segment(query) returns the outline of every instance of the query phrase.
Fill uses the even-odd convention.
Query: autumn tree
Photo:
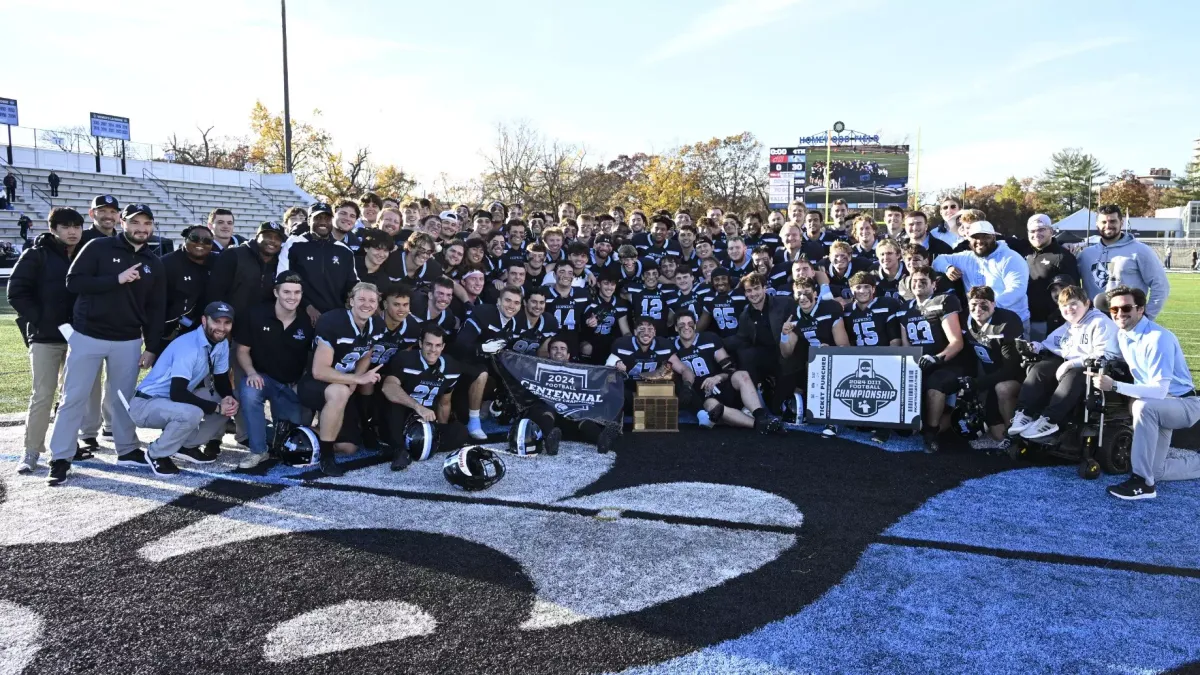
[[[250,156],[250,147],[246,140],[226,137],[215,137],[211,135],[214,127],[203,128],[196,126],[201,138],[197,142],[187,138],[181,139],[174,133],[168,138],[162,153],[162,159],[181,164],[235,170],[244,170],[248,168]]]
[[[310,123],[292,119],[292,169],[297,186],[313,195],[321,185],[322,176],[327,177],[332,173],[329,165],[332,154],[333,139],[328,132]],[[286,160],[284,122],[281,115],[273,115],[260,101],[256,101],[250,117],[252,138],[249,159],[263,173],[286,173]],[[320,117],[320,110],[313,110],[313,117]]]
[[[1126,170],[1121,172],[1119,176],[1101,190],[1097,203],[1108,204],[1114,204],[1120,207],[1123,213],[1133,217],[1140,217],[1153,214],[1150,211],[1151,198],[1148,186],[1138,180],[1132,171]]]
[[[766,208],[767,167],[763,160],[763,146],[750,132],[743,133],[723,138],[714,138],[702,142],[681,147],[679,152],[688,173],[695,177],[709,206],[720,206],[725,211],[738,213]]]

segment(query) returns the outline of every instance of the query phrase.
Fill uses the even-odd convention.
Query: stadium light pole
[[[286,25],[286,0],[281,0],[282,41],[283,55],[283,80],[284,102],[284,132],[285,172],[291,174],[293,170],[292,159],[292,133],[290,115],[290,106],[288,76],[288,55]]]

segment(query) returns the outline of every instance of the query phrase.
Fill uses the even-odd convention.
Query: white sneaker
[[[34,450],[26,450],[23,459],[17,464],[16,472],[21,475],[27,475],[35,472],[37,468],[37,461],[40,454]]]
[[[1059,430],[1059,426],[1051,422],[1043,415],[1029,428],[1024,431],[1021,436],[1028,439],[1036,439],[1046,437],[1055,433]]]
[[[1033,425],[1036,420],[1025,414],[1023,410],[1017,410],[1008,430],[1009,435],[1019,435]]]
[[[250,453],[238,463],[237,468],[239,469],[246,470],[253,469],[269,459],[268,453]]]
[[[467,426],[468,432],[471,437],[476,440],[487,440],[487,434],[481,429],[481,423],[479,418],[469,418]]]

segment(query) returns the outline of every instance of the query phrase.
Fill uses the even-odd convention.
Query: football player
[[[375,317],[380,297],[375,286],[367,283],[357,283],[349,294],[348,309],[335,309],[321,315],[315,326],[315,349],[309,373],[302,378],[297,389],[301,404],[307,409],[319,411],[320,467],[327,476],[341,476],[344,472],[336,463],[335,452],[352,453],[357,449],[360,433],[360,400],[354,396],[356,392],[370,394],[380,378],[379,371],[382,365],[371,367],[371,356],[375,343],[382,334],[382,323]]]
[[[724,260],[724,265],[730,272],[734,285],[746,274],[753,271],[753,261],[749,255],[744,239],[739,235],[728,236],[726,242],[726,256]]]
[[[825,228],[824,220],[821,213],[817,211],[810,211],[805,214],[804,227],[804,239],[801,246],[801,253],[810,260],[819,260],[829,256],[829,244],[840,239],[837,234],[829,235]]]
[[[412,314],[424,324],[431,323],[439,326],[449,336],[457,335],[459,323],[450,308],[454,297],[454,282],[446,277],[441,277],[433,282],[430,294],[416,294],[412,303]]]
[[[711,291],[700,299],[703,312],[699,324],[699,331],[711,330],[724,340],[731,337],[738,332],[739,316],[746,310],[747,302],[745,294],[739,289],[734,287],[729,271],[718,266],[711,272]]]
[[[663,257],[669,254],[680,256],[682,252],[678,243],[668,238],[669,232],[675,225],[668,215],[655,215],[651,221],[651,229],[648,245],[642,250],[642,259],[660,263]]]
[[[600,454],[609,452],[619,436],[621,429],[620,420],[615,420],[610,424],[603,425],[591,420],[575,421],[557,414],[551,407],[539,401],[523,413],[536,424],[543,434],[546,455],[557,455],[559,444],[565,433],[584,442],[596,445]],[[572,356],[569,341],[561,336],[550,338],[548,350],[550,359],[562,363],[570,363]]]
[[[420,349],[401,352],[386,365],[381,389],[383,397],[392,405],[385,406],[385,440],[392,450],[391,469],[397,471],[406,468],[413,459],[405,447],[403,435],[406,426],[413,415],[436,425],[438,433],[439,450],[450,450],[468,443],[468,431],[460,422],[451,422],[451,396],[462,374],[454,359],[443,355],[447,335],[437,326],[430,324],[420,330]]]
[[[881,346],[900,346],[899,326],[896,321],[896,314],[902,310],[899,303],[887,297],[878,297],[876,277],[869,272],[858,272],[849,280],[854,302],[846,310],[844,317],[848,336],[856,346],[868,347]]]
[[[712,333],[696,333],[697,321],[690,313],[680,313],[675,318],[677,337],[674,342],[677,357],[692,374],[690,399],[697,402],[712,422],[743,428],[754,428],[764,434],[783,431],[782,420],[763,407],[756,388],[747,372],[736,369],[720,338]],[[748,416],[742,409],[750,411]]]
[[[610,268],[602,271],[599,276],[596,295],[584,310],[581,348],[580,353],[585,362],[591,363],[606,358],[612,349],[612,344],[618,337],[629,334],[621,327],[628,324],[623,321],[628,312],[628,304],[617,297],[618,275],[617,271]]]
[[[974,390],[980,395],[988,394],[984,413],[990,435],[970,442],[971,448],[991,450],[1008,448],[1005,440],[1006,422],[1012,419],[1024,374],[1021,364],[1021,358],[1017,351],[1016,340],[1022,338],[1023,326],[1020,317],[1013,312],[996,306],[994,289],[986,286],[975,286],[967,294],[968,312],[963,333],[967,344],[974,353],[978,364]]]
[[[859,271],[871,271],[870,263],[852,257],[853,250],[849,243],[842,241],[832,243],[829,250],[829,258],[820,261],[816,267],[827,275],[829,280],[829,289],[832,297],[845,307],[852,301],[849,286],[849,278]]]
[[[876,295],[881,298],[885,297],[893,299],[898,303],[902,302],[899,285],[904,273],[904,266],[900,258],[900,247],[893,239],[884,239],[876,245],[875,250],[878,266],[874,273],[876,281]]]
[[[959,390],[958,380],[964,374],[958,357],[964,346],[964,342],[960,320],[961,304],[954,294],[934,295],[934,274],[928,266],[921,266],[910,269],[909,278],[914,297],[899,315],[902,345],[921,347],[923,354],[919,362],[923,375],[925,406],[923,437],[926,445],[926,452],[934,453],[940,449],[938,436],[948,423],[943,417],[947,396]]]
[[[558,333],[558,323],[553,317],[546,314],[548,288],[540,287],[529,291],[524,298],[524,311],[518,314],[511,349],[517,353],[547,358],[549,338]]]
[[[819,287],[811,279],[798,278],[793,285],[796,310],[782,326],[780,337],[780,352],[783,359],[791,362],[798,375],[795,384],[802,392],[806,392],[808,355],[810,349],[825,346],[849,346],[849,341],[843,319],[843,308],[839,302],[832,300],[819,300]],[[829,424],[821,433],[827,437],[836,436],[836,425]],[[797,421],[802,420],[802,411],[797,410]]]
[[[871,216],[866,214],[861,214],[855,218],[852,228],[853,235],[856,242],[852,250],[852,257],[866,261],[874,262],[876,258],[877,231],[875,222]]]
[[[573,264],[568,260],[556,263],[554,271],[556,276],[555,285],[547,287],[546,299],[547,303],[546,311],[554,318],[559,330],[571,334],[573,345],[578,345],[578,335],[583,319],[583,313],[588,303],[588,290],[574,286]]]
[[[952,253],[952,247],[944,241],[929,234],[928,219],[925,213],[919,210],[909,211],[903,220],[909,246],[914,244],[923,246],[932,260],[940,255]]]
[[[704,313],[703,300],[699,294],[695,292],[694,276],[690,267],[681,266],[676,269],[674,274],[675,290],[669,298],[669,308],[671,317],[676,317],[680,314],[687,313],[693,316],[698,322]]]
[[[455,340],[455,357],[459,361],[463,380],[467,385],[465,396],[461,393],[457,395],[460,411],[464,400],[467,407],[467,428],[471,437],[477,440],[484,440],[488,437],[481,427],[480,410],[490,381],[494,383],[492,363],[488,357],[509,346],[514,338],[517,321],[516,316],[521,309],[522,299],[521,291],[513,286],[502,291],[497,305],[484,305],[476,308],[469,319],[464,323]]]
[[[658,266],[651,260],[647,259],[642,264],[641,284],[636,286],[630,286],[629,290],[630,320],[635,322],[643,317],[654,321],[657,333],[665,335],[667,331],[669,294],[659,286],[659,273]],[[621,328],[623,333],[631,331],[628,323]]]
[[[392,252],[386,267],[400,273],[400,278],[391,281],[421,292],[427,292],[434,281],[444,275],[441,264],[433,257],[437,250],[433,237],[423,232],[415,232],[404,242],[403,246]]]
[[[689,369],[684,367],[675,354],[671,340],[657,336],[656,322],[648,316],[635,317],[635,327],[633,335],[619,338],[615,340],[606,364],[629,375],[625,385],[625,408],[631,412],[636,381],[644,379],[649,374],[671,371],[679,375],[689,384],[694,377]]]

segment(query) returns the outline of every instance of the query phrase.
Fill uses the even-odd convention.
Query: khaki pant
[[[32,391],[29,402],[24,441],[26,453],[46,453],[45,442],[55,397],[58,387],[60,373],[65,365],[68,347],[67,343],[32,343],[29,348],[29,354],[32,377]]]
[[[129,414],[134,423],[141,428],[154,428],[162,430],[162,434],[147,447],[147,456],[155,458],[169,457],[184,447],[198,447],[222,435],[228,418],[217,412],[206,415],[198,406],[173,401],[165,397],[149,399],[135,396],[130,402]],[[207,400],[218,401],[219,397],[209,392],[207,387],[202,386],[194,392],[196,396]]]

